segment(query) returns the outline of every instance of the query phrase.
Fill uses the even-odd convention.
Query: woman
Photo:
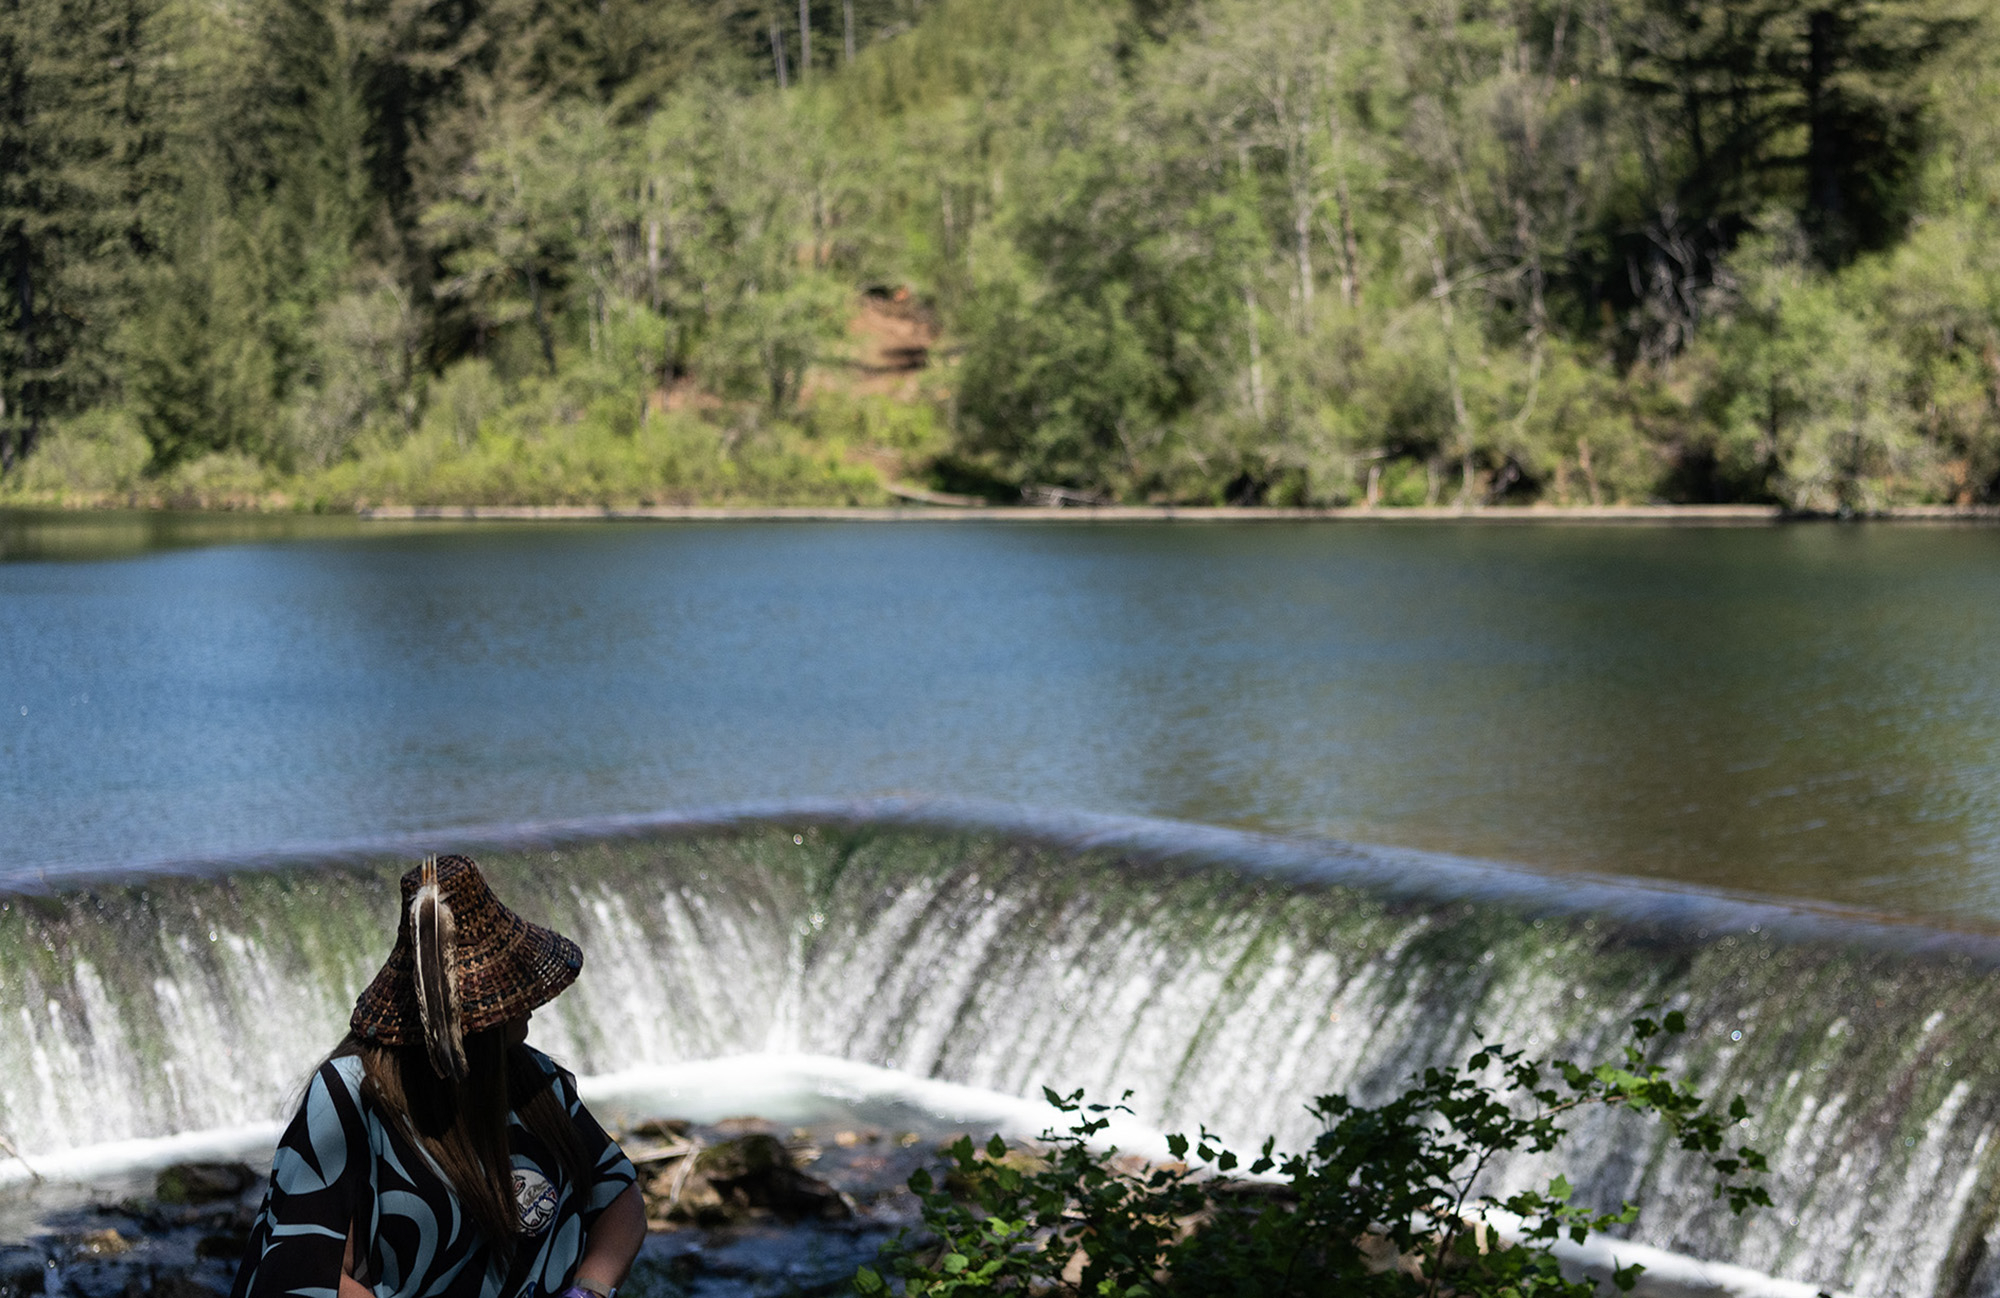
[[[275,1154],[271,1184],[231,1298],[614,1298],[646,1233],[632,1166],[579,1101],[572,1076],[525,1043],[529,1015],[574,982],[582,962],[575,943],[516,915],[497,900],[470,859],[447,855],[404,875],[398,938],[387,962],[354,1007],[348,1036],[317,1071]]]

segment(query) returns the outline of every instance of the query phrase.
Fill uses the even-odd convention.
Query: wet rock
[[[768,1119],[754,1116],[723,1117],[715,1126],[718,1131],[731,1135],[773,1134],[777,1129]]]
[[[99,1257],[114,1257],[130,1251],[135,1246],[113,1227],[85,1233],[74,1241],[74,1249],[80,1255]]]
[[[726,1201],[748,1208],[766,1208],[786,1218],[816,1217],[825,1220],[837,1220],[852,1215],[847,1205],[830,1185],[797,1169],[783,1143],[768,1133],[742,1136],[702,1152],[696,1159],[695,1174],[706,1179]]]
[[[631,1127],[627,1133],[630,1138],[645,1141],[673,1142],[685,1138],[693,1127],[686,1119],[666,1118],[642,1121]]]
[[[737,1136],[706,1147],[695,1146],[688,1154],[664,1166],[645,1183],[649,1219],[668,1223],[689,1222],[702,1225],[717,1225],[767,1214],[790,1220],[840,1220],[852,1215],[850,1206],[839,1192],[823,1181],[799,1170],[785,1144],[769,1131]]]
[[[187,1162],[173,1165],[163,1170],[156,1181],[155,1196],[163,1204],[196,1204],[238,1197],[261,1180],[259,1174],[243,1163]]]
[[[700,1138],[689,1134],[690,1124],[677,1121],[671,1123],[659,1122],[642,1123],[620,1140],[623,1151],[639,1173],[642,1182],[651,1178],[660,1168],[674,1163],[698,1151],[703,1146]]]
[[[147,1199],[127,1199],[99,1208],[98,1212],[129,1223],[141,1234],[149,1236],[188,1230],[246,1235],[261,1201],[261,1196],[246,1207],[244,1200],[225,1200],[193,1205],[178,1205]]]

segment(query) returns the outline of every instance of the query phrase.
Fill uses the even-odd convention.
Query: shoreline
[[[1053,522],[1076,523],[1166,522],[1211,523],[1248,522],[1451,522],[1571,524],[1620,523],[1678,526],[1747,527],[1803,522],[1887,522],[1956,525],[2000,525],[2000,506],[1900,506],[1846,516],[1788,511],[1777,505],[1698,505],[1427,507],[1114,506],[935,506],[914,504],[898,506],[569,506],[504,505],[427,506],[385,505],[356,509],[354,517],[379,521],[430,521],[939,522]]]
[[[2000,526],[2000,505],[1904,505],[1847,514],[1789,510],[1773,504],[1648,504],[1589,506],[1343,506],[1319,507],[1159,505],[1016,505],[909,499],[893,505],[681,505],[389,504],[321,510],[239,504],[215,507],[99,502],[68,504],[0,502],[0,521],[91,517],[251,519],[335,519],[411,523],[438,522],[949,522],[1106,524],[1164,522],[1199,523],[1449,523],[1767,528],[1796,523],[1893,523],[1935,526]]]

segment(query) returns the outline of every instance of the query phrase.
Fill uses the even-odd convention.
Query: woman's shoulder
[[[323,1061],[307,1079],[301,1092],[286,1137],[317,1146],[335,1140],[348,1141],[357,1138],[370,1122],[369,1107],[363,1092],[364,1071],[361,1059],[351,1056],[334,1056]]]
[[[357,1055],[335,1055],[323,1061],[307,1081],[299,1103],[301,1111],[309,1113],[342,1109],[358,1109],[362,1107],[362,1085],[365,1074],[364,1063]]]
[[[574,1074],[546,1054],[531,1046],[524,1045],[520,1047],[521,1072],[516,1074],[518,1087],[521,1073],[525,1073],[530,1087],[536,1089],[552,1082],[561,1090],[566,1089],[573,1090],[575,1083]]]
[[[573,1110],[579,1102],[575,1074],[544,1053],[526,1044],[519,1047],[512,1086],[517,1103],[525,1101],[527,1097],[545,1088],[551,1089],[564,1108]]]
[[[365,1073],[365,1063],[358,1054],[347,1054],[329,1058],[318,1072],[331,1083],[336,1081],[358,1100]]]

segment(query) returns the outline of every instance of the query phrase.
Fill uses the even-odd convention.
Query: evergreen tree
[[[130,291],[134,262],[153,238],[145,201],[163,113],[157,16],[146,0],[5,0],[0,6],[0,276],[0,474],[28,453],[51,419],[108,392],[114,327]]]
[[[1609,72],[1625,98],[1641,170],[1631,205],[1608,208],[1610,261],[1589,271],[1596,292],[1636,313],[1641,355],[1668,355],[1690,338],[1700,313],[1699,290],[1712,281],[1720,258],[1772,209],[1796,217],[1819,264],[1832,268],[1893,243],[1907,224],[1924,137],[1928,64],[1972,29],[1964,17],[1928,0],[1640,0],[1618,15]]]
[[[275,450],[278,349],[273,307],[281,298],[271,280],[274,239],[268,209],[253,205],[246,214],[233,205],[219,163],[191,166],[162,254],[146,266],[138,305],[121,336],[124,385],[141,429],[152,449],[152,469],[164,470],[207,451],[230,451],[264,456]]]

